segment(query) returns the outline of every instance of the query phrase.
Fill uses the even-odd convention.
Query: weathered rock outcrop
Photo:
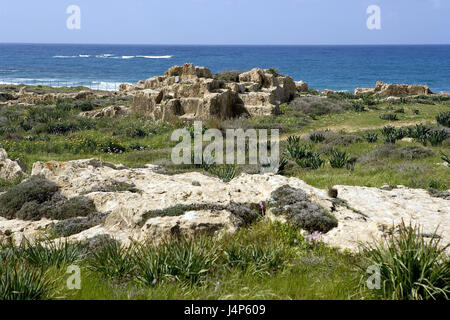
[[[278,76],[270,73],[266,70],[256,68],[244,73],[240,74],[238,82],[220,80],[214,79],[211,70],[188,63],[183,66],[173,66],[162,76],[158,76],[138,82],[134,87],[123,83],[120,87],[120,91],[134,96],[133,107],[136,112],[152,116],[156,120],[169,120],[174,117],[188,119],[196,119],[203,120],[211,118],[226,119],[246,115],[263,115],[275,112],[280,104],[288,102],[294,98],[297,92],[305,90],[305,84],[297,85],[290,76]]]
[[[356,88],[354,93],[358,95],[368,94],[369,95],[377,95],[398,97],[414,95],[429,95],[434,93],[425,85],[418,85],[396,84],[387,84],[379,80],[376,84],[375,88]]]
[[[80,116],[88,118],[115,118],[123,116],[125,116],[131,113],[131,109],[125,106],[110,106],[104,108],[100,110],[89,111],[80,113]]]
[[[60,92],[54,93],[39,93],[27,91],[27,87],[25,86],[20,88],[19,92],[14,94],[7,94],[9,98],[4,100],[7,102],[13,104],[21,103],[30,104],[34,104],[45,101],[48,102],[55,102],[59,100],[69,99],[82,100],[101,98],[105,96],[111,95],[112,93],[104,91],[104,92],[95,91],[87,90],[73,93],[64,93]],[[0,102],[3,101],[0,96]]]
[[[132,241],[158,240],[171,235],[194,235],[200,232],[219,235],[224,232],[233,232],[262,215],[281,221],[290,220],[309,232],[316,230],[326,232],[322,238],[331,245],[343,248],[356,249],[359,242],[369,242],[382,237],[403,220],[407,223],[421,224],[424,234],[432,236],[437,227],[444,243],[450,242],[450,200],[431,196],[427,191],[398,187],[389,191],[374,188],[343,186],[336,186],[337,199],[329,197],[327,191],[315,188],[298,179],[269,174],[261,175],[242,174],[228,183],[196,172],[170,176],[158,173],[156,166],[148,165],[144,168],[131,169],[107,163],[94,159],[65,162],[34,163],[32,174],[42,175],[59,186],[59,192],[68,199],[82,195],[92,200],[97,211],[107,214],[106,220],[98,225],[68,237],[70,241],[86,240],[101,235],[108,235],[126,244]],[[0,234],[10,233],[16,242],[23,237],[43,233],[42,228],[54,222],[46,220],[32,222],[0,219]],[[104,186],[114,183],[132,184],[133,188],[122,191],[109,191]]]
[[[21,166],[15,161],[9,159],[7,153],[4,149],[0,148],[0,179],[7,180],[11,180],[19,178],[23,176],[25,176],[25,174],[22,170]]]

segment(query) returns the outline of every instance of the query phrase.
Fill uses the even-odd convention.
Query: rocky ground
[[[92,201],[96,210],[107,217],[92,225],[86,225],[80,229],[75,228],[78,232],[67,237],[71,241],[89,240],[105,234],[128,245],[131,241],[157,241],[172,235],[194,235],[199,233],[216,234],[231,233],[262,216],[267,218],[298,223],[310,232],[319,231],[324,233],[323,238],[329,245],[355,250],[360,242],[371,242],[384,236],[403,220],[407,223],[418,224],[423,228],[423,234],[429,237],[441,236],[446,244],[450,242],[450,200],[432,196],[425,190],[410,189],[400,186],[380,189],[363,187],[337,186],[331,191],[314,188],[299,179],[270,174],[262,175],[243,174],[227,183],[197,172],[175,175],[158,174],[158,167],[151,165],[134,169],[108,163],[95,159],[64,162],[35,162],[31,175],[41,175],[58,186],[59,193],[68,199],[84,196]],[[12,238],[19,243],[23,237],[31,239],[49,235],[50,226],[66,221],[65,227],[68,231],[78,223],[72,219],[43,219],[36,221],[0,218],[0,235],[2,243]],[[289,199],[289,194],[275,196],[276,191],[288,187],[305,195],[304,199],[298,195],[290,203],[281,203],[283,210],[272,203]],[[337,218],[337,225],[329,224],[323,227],[320,222],[329,215]],[[311,226],[301,216],[303,210],[315,217]],[[110,188],[122,184],[128,188]]]
[[[7,181],[39,176],[38,180],[12,187],[0,197],[0,242],[7,242],[12,239],[18,243],[24,238],[50,237],[54,239],[87,240],[106,235],[128,244],[132,241],[157,241],[168,236],[232,233],[261,217],[292,222],[308,233],[321,232],[324,240],[332,246],[356,250],[359,242],[371,242],[388,234],[402,221],[420,225],[427,237],[442,237],[446,244],[450,239],[450,200],[446,191],[439,196],[432,195],[429,191],[396,186],[381,188],[336,185],[330,190],[315,188],[297,178],[271,174],[259,175],[243,173],[229,182],[198,172],[169,175],[156,165],[148,164],[132,168],[95,159],[64,161],[36,161],[28,173],[22,162],[9,159],[5,150],[0,148],[0,179]],[[305,99],[294,103],[293,115],[287,123],[297,119],[299,109],[305,116],[312,107],[319,111],[308,115],[314,119],[330,105],[336,109],[352,108],[350,103],[334,100],[338,94],[327,89],[321,93],[310,91],[305,81],[295,82],[291,77],[279,74],[274,69],[255,69],[243,73],[214,75],[206,68],[187,64],[172,67],[162,76],[151,78],[133,85],[122,85],[119,92],[97,92],[80,89],[67,92],[49,90],[37,91],[25,87],[15,88],[0,94],[0,107],[17,108],[21,113],[11,117],[12,111],[0,118],[0,124],[17,121],[1,133],[9,139],[8,146],[13,152],[16,140],[29,149],[28,142],[41,139],[47,155],[53,149],[50,138],[56,136],[61,144],[65,143],[63,135],[71,132],[89,130],[83,120],[127,118],[131,122],[133,116],[150,118],[152,122],[206,120],[226,121],[231,118],[257,118],[261,116],[271,117],[284,112],[281,108],[301,96]],[[351,99],[362,98],[352,105],[360,112],[367,111],[360,104],[374,96],[384,103],[402,103],[415,96],[414,103],[429,95],[438,99],[449,94],[434,95],[427,86],[396,85],[379,82],[374,89],[357,89]],[[80,109],[71,122],[51,126],[54,119],[45,119],[34,110],[35,119],[31,119],[27,107],[37,108],[65,100],[82,102],[68,107]],[[83,210],[66,217],[59,208],[73,208],[76,203]],[[339,147],[339,139],[348,137],[327,131],[324,135],[325,144],[330,134]],[[139,128],[132,136],[137,139],[151,135]],[[105,152],[103,141],[97,142],[98,146],[89,152]],[[98,105],[84,109],[83,101],[98,101]],[[133,145],[127,148],[137,153],[145,147]],[[35,192],[49,185],[49,195]],[[34,134],[24,137],[17,128],[19,123],[22,131]],[[63,144],[75,156],[74,146]],[[362,135],[347,143],[363,141]],[[71,137],[70,141],[75,145],[80,139]],[[303,133],[302,138],[310,139],[310,134]],[[107,140],[106,146],[116,145]],[[107,99],[108,106],[101,105]]]

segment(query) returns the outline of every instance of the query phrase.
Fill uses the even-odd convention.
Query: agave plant
[[[332,155],[329,161],[332,168],[342,168],[346,166],[348,162],[349,158],[346,152],[341,152],[337,150],[333,151]]]
[[[232,180],[236,177],[237,172],[236,170],[236,166],[231,164],[225,164],[227,165],[219,166],[214,166],[209,169],[209,172],[214,175],[226,182],[228,182]]]
[[[440,130],[435,130],[430,132],[428,136],[428,140],[431,144],[432,146],[436,146],[441,145],[444,140],[446,139],[447,135],[447,131],[444,129]]]
[[[441,156],[442,160],[443,160],[450,165],[450,157],[441,151]]]
[[[378,139],[378,134],[374,133],[367,133],[364,137],[365,140],[370,143],[375,143]]]
[[[317,143],[319,142],[323,142],[325,140],[325,136],[321,133],[319,132],[316,132],[312,133],[309,137],[309,139],[313,142]]]
[[[307,156],[295,159],[296,163],[302,168],[318,169],[324,165],[325,161],[320,156],[320,154],[316,153],[311,153]]]
[[[450,111],[446,111],[439,114],[436,118],[437,122],[443,126],[448,127],[450,127]]]

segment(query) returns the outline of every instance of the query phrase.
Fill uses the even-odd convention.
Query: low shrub
[[[274,215],[285,215],[289,221],[298,227],[311,232],[317,231],[325,233],[336,227],[338,223],[336,218],[330,214],[321,206],[311,201],[307,195],[303,190],[293,188],[287,185],[285,185],[272,192],[271,197],[267,202],[267,206]]]
[[[209,168],[208,172],[216,176],[225,182],[228,182],[232,180],[236,177],[237,173],[236,166],[234,165],[227,164],[225,165],[215,165],[210,168]]]
[[[214,75],[214,79],[218,80],[222,80],[228,82],[239,82],[239,75],[244,72],[243,71],[233,70],[229,71],[225,71]]]
[[[323,166],[325,162],[318,153],[311,153],[306,156],[301,158],[296,158],[295,161],[301,168],[307,168],[316,170]]]
[[[348,163],[349,162],[349,158],[346,152],[341,152],[337,150],[336,150],[332,152],[332,155],[329,161],[332,168],[341,168],[345,167]]]
[[[95,250],[89,260],[89,267],[92,271],[100,273],[104,278],[125,279],[135,274],[136,269],[134,257],[134,247],[124,247],[117,241],[112,240],[106,242],[97,250]]]
[[[385,113],[381,115],[380,114],[380,119],[390,121],[397,121],[398,119],[398,118],[397,114],[393,113]]]
[[[52,298],[52,291],[54,286],[54,282],[50,280],[43,270],[39,268],[29,266],[29,265],[21,263],[11,264],[10,262],[5,264],[0,264],[0,300],[4,301],[7,300],[43,300]]]
[[[85,217],[81,217],[69,218],[50,225],[47,227],[51,235],[56,238],[61,237],[68,237],[101,224],[106,220],[107,214],[99,213],[95,213],[89,215]]]
[[[450,165],[450,157],[446,154],[441,151],[441,157],[443,161]]]
[[[319,142],[323,142],[325,140],[325,136],[321,133],[319,132],[315,132],[309,135],[309,139],[313,142],[317,143]]]
[[[345,101],[337,99],[328,98],[317,96],[309,97],[299,97],[293,100],[290,104],[290,109],[296,111],[300,111],[308,115],[318,116],[333,113],[341,113],[351,108],[351,104]]]
[[[397,129],[391,126],[385,126],[381,131],[385,138],[384,141],[386,143],[395,144],[396,142],[397,141],[403,139],[405,135],[404,131],[401,129]]]
[[[288,250],[280,243],[262,243],[259,241],[246,246],[239,243],[231,242],[224,249],[225,265],[231,269],[237,269],[245,273],[258,276],[266,276],[283,268],[286,260],[286,257],[289,256]]]
[[[364,105],[360,102],[352,102],[351,109],[356,112],[365,112],[367,111]]]
[[[424,158],[429,157],[434,155],[433,151],[429,149],[417,146],[408,146],[400,148],[392,144],[385,144],[381,146],[364,155],[360,158],[361,162],[370,162],[385,158],[411,159],[411,160]]]
[[[442,143],[447,137],[447,131],[444,129],[440,130],[434,130],[430,132],[428,136],[428,141],[432,144],[430,145],[434,146],[442,145]]]
[[[373,143],[377,142],[378,138],[378,134],[374,133],[366,133],[368,134],[364,135],[364,139],[368,142],[371,143]]]
[[[450,127],[450,111],[440,113],[437,117],[436,115],[436,121],[441,125],[446,127]]]
[[[175,239],[167,240],[157,245],[150,244],[137,246],[134,257],[137,268],[137,281],[142,284],[148,286],[153,286],[162,282],[181,281],[191,284],[197,283],[213,271],[220,256],[218,251],[214,249],[216,243],[209,238],[199,237],[195,239]]]
[[[4,217],[8,219],[13,219],[18,211],[21,209],[24,204],[28,202],[43,203],[50,200],[59,188],[56,184],[48,180],[43,175],[36,175],[29,178],[29,179],[11,188],[4,194],[0,195],[0,216]]]

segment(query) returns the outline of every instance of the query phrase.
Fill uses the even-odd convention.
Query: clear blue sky
[[[441,43],[450,44],[450,0],[234,0],[43,0],[3,0],[0,9],[0,42],[67,43],[177,44],[432,44]],[[366,10],[369,5],[379,5],[381,9],[381,30],[369,30],[366,26],[367,15]],[[81,9],[81,30],[68,30],[65,22],[69,16],[66,12],[68,5],[78,5]]]

